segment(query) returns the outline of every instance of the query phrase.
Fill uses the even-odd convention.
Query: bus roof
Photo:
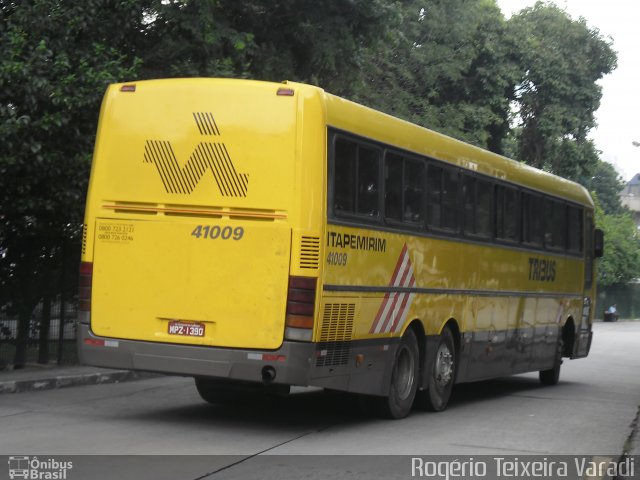
[[[325,92],[317,87],[286,82],[299,88],[323,91],[328,126],[343,130],[420,155],[429,157],[515,184],[588,206],[593,207],[593,202],[587,190],[579,184],[510,159],[392,116]]]

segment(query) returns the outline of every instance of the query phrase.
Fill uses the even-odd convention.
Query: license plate
[[[172,335],[186,336],[197,337],[203,337],[205,332],[205,325],[201,323],[194,322],[174,321],[170,321],[168,325],[168,333]]]

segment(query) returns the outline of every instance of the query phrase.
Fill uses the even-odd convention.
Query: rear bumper
[[[188,376],[202,376],[258,382],[262,381],[262,369],[268,365],[276,370],[275,384],[308,385],[314,351],[314,344],[301,342],[284,342],[277,351],[265,351],[193,346],[106,338],[94,335],[87,324],[79,324],[78,337],[78,349],[80,361],[84,364],[102,367],[149,371]]]

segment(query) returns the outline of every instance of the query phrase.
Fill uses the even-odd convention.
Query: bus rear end
[[[271,380],[287,384],[305,384],[311,343],[285,340],[285,330],[293,340],[309,340],[293,321],[287,328],[287,311],[314,314],[316,291],[316,279],[291,276],[292,235],[291,210],[295,194],[296,102],[292,91],[278,84],[214,79],[176,79],[113,85],[107,91],[102,106],[87,202],[81,268],[79,349],[83,364],[250,381]]]

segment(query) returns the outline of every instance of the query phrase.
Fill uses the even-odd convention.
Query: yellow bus
[[[81,266],[79,349],[84,364],[193,376],[200,395],[209,402],[224,401],[248,392],[285,390],[293,385],[321,387],[356,393],[392,419],[405,417],[414,405],[437,411],[446,408],[454,384],[538,370],[543,384],[556,384],[563,357],[578,358],[589,354],[594,307],[594,258],[602,254],[602,234],[594,229],[592,199],[582,186],[335,96],[311,85],[226,79],[168,79],[111,85],[105,95],[100,115],[86,207]]]

